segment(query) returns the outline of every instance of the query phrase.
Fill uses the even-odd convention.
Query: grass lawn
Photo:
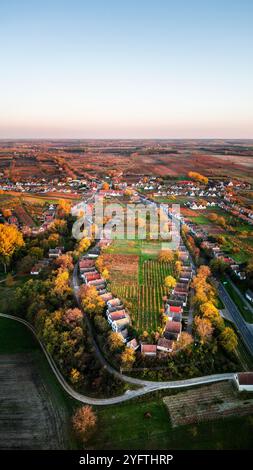
[[[95,436],[87,447],[94,449],[143,449],[147,450],[158,449],[246,449],[252,448],[253,440],[253,416],[242,417],[238,418],[230,418],[198,424],[184,426],[172,429],[168,412],[161,398],[146,398],[141,401],[131,401],[125,404],[104,408],[97,408],[98,420],[98,429]],[[152,415],[149,419],[144,416],[147,411]]]
[[[157,241],[137,240],[130,240],[125,239],[121,240],[115,240],[105,251],[106,253],[119,254],[132,254],[136,255],[147,254],[151,257],[155,258],[158,254],[161,249],[161,243]]]
[[[25,326],[12,320],[0,317],[0,354],[10,354],[25,352],[29,352],[39,350],[39,346],[37,342],[33,336],[28,330]]]

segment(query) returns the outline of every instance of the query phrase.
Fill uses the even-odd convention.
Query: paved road
[[[225,305],[233,322],[237,328],[237,329],[250,353],[253,355],[253,330],[249,326],[242,316],[236,305],[231,298],[227,292],[224,286],[220,283],[218,288],[218,292],[220,297],[222,301]]]
[[[234,379],[234,373],[220,374],[200,377],[192,379],[178,381],[164,382],[155,382],[141,381],[145,386],[142,388],[135,390],[130,390],[119,396],[108,398],[95,398],[86,396],[77,392],[67,383],[57,367],[54,361],[39,338],[38,338],[34,329],[27,321],[21,318],[14,316],[0,313],[0,317],[7,318],[25,325],[33,334],[40,345],[56,378],[68,395],[82,403],[93,405],[101,405],[103,406],[121,403],[130,399],[150,393],[157,390],[188,387],[222,381]],[[123,375],[120,377],[130,382],[129,378]]]
[[[253,315],[253,307],[250,303],[242,293],[240,290],[231,279],[230,277],[226,276],[229,281],[238,295],[241,299],[243,304],[247,307],[248,307],[248,309]]]

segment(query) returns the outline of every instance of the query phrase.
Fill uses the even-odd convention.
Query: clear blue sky
[[[206,137],[253,138],[253,0],[134,0],[87,0],[57,1],[0,0],[0,40],[1,60],[0,83],[0,137],[81,137],[134,137]]]

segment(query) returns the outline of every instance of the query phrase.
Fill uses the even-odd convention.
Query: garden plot
[[[184,425],[219,419],[231,416],[242,416],[247,415],[253,412],[253,399],[242,399],[237,393],[235,388],[231,382],[219,382],[221,383],[213,384],[190,390],[171,396],[165,397],[163,400],[169,411],[172,425],[172,427],[177,427],[181,425]]]

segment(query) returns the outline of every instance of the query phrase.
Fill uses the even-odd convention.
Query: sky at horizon
[[[0,5],[0,40],[1,62],[0,85],[0,138],[236,138],[253,138],[253,26],[253,2],[249,0],[177,0],[137,1],[95,0],[91,2],[78,0],[36,0],[1,0]]]

